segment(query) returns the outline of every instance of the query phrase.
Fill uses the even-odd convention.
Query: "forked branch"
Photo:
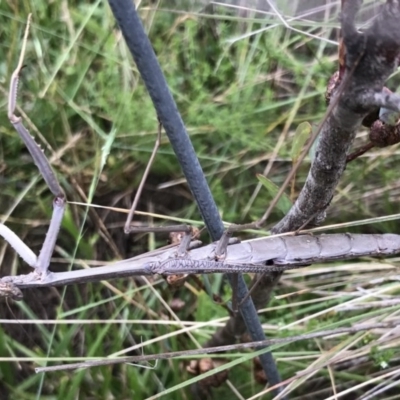
[[[290,211],[272,230],[274,234],[295,231],[310,222],[318,224],[325,218],[325,212],[333,197],[337,185],[345,169],[347,155],[357,130],[366,115],[376,108],[383,107],[396,111],[400,110],[399,95],[387,93],[383,88],[385,82],[398,66],[400,51],[400,0],[391,0],[382,5],[379,13],[371,26],[363,32],[358,31],[355,24],[355,17],[362,3],[358,0],[347,0],[342,2],[343,6],[341,17],[342,34],[346,50],[345,69],[342,84],[334,91],[332,101],[335,106],[329,108],[324,118],[315,157],[303,189]],[[273,290],[280,279],[281,273],[272,271],[260,276],[256,275],[253,282],[259,282],[252,294],[253,300],[257,309],[264,308],[270,299]],[[216,333],[206,345],[211,346],[231,343],[246,330],[240,315],[229,319],[226,326]]]

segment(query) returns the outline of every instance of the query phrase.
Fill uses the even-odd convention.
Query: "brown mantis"
[[[22,123],[22,119],[14,114],[17,100],[18,82],[23,62],[30,21],[29,16],[20,57],[17,67],[11,77],[9,99],[8,114],[10,121],[24,142],[40,172],[54,196],[52,217],[42,249],[38,258],[6,225],[0,224],[0,235],[5,238],[27,264],[34,268],[34,272],[25,276],[5,277],[0,281],[0,294],[20,301],[22,297],[19,287],[28,287],[79,283],[123,276],[154,274],[207,273],[220,272],[231,273],[276,271],[280,272],[286,269],[301,266],[309,263],[356,257],[367,255],[388,255],[400,252],[400,238],[395,235],[324,235],[319,237],[301,236],[297,237],[261,238],[228,246],[228,240],[231,232],[238,228],[234,225],[218,243],[192,250],[191,229],[185,225],[166,227],[132,229],[130,225],[143,185],[160,142],[161,124],[159,126],[158,137],[147,168],[126,222],[125,231],[181,231],[185,233],[181,242],[176,248],[155,251],[105,267],[101,267],[84,271],[74,271],[56,274],[49,272],[50,262],[66,205],[65,195],[46,157]],[[270,206],[263,218],[250,226],[257,226],[265,220],[271,208]]]
[[[271,250],[268,246],[268,241],[265,241],[264,246],[260,251],[265,257],[264,261],[260,258],[259,263],[239,263],[237,260],[244,261],[238,258],[231,257],[231,251],[238,250],[238,254],[244,254],[244,244],[240,244],[235,247],[228,247],[226,258],[220,262],[215,260],[214,254],[215,252],[212,247],[203,248],[198,251],[203,257],[195,260],[195,250],[188,252],[187,260],[175,256],[175,250],[169,253],[164,253],[163,257],[168,255],[168,259],[159,260],[156,253],[152,255],[153,259],[148,260],[149,263],[160,263],[162,264],[144,266],[144,259],[138,260],[143,274],[148,273],[162,272],[167,273],[169,267],[169,271],[177,272],[182,271],[186,268],[191,268],[190,272],[205,272],[207,265],[211,267],[208,271],[216,271],[218,266],[219,271],[230,272],[240,271],[241,272],[246,271],[247,267],[255,265],[259,268],[264,267],[268,271],[282,271],[286,268],[274,269],[274,265],[262,265],[268,262],[274,264],[274,259],[271,255]],[[19,277],[14,280],[10,278],[9,282],[3,281],[2,286],[4,294],[8,294],[19,293],[15,290],[19,287],[31,287],[38,284],[43,285],[56,283],[53,279],[55,275],[48,273],[44,274],[39,270],[33,274],[35,279],[30,280]],[[299,261],[305,263],[307,259],[306,256],[303,260],[299,254],[300,241],[295,237],[293,251],[289,252],[295,258],[299,258]],[[373,247],[377,253],[385,254],[386,249],[393,250],[389,245],[385,244],[382,246],[377,246]],[[63,199],[62,191],[55,187],[57,196],[61,199]],[[124,264],[124,268],[131,268],[133,261],[129,265],[129,259]],[[85,282],[81,275],[76,281],[71,280],[70,283],[77,282]],[[118,264],[109,268],[110,274],[118,268]],[[26,257],[30,260],[34,260],[32,264],[36,265],[37,259]],[[93,271],[89,273],[92,277],[94,273],[100,273],[100,270]],[[204,264],[192,265],[192,260]],[[186,249],[183,245],[181,253],[182,255]],[[260,271],[258,270],[248,268],[247,271]],[[60,284],[66,284],[66,280],[58,282]],[[252,255],[255,255],[255,251],[251,251]],[[39,266],[47,263],[41,262]],[[95,278],[100,280],[100,275]],[[25,250],[23,254],[29,254]],[[229,265],[229,260],[233,261]],[[232,269],[236,266],[238,269]],[[126,277],[128,273],[124,272]],[[72,278],[74,275],[68,275]],[[350,242],[352,238],[348,238]],[[10,104],[13,104],[11,99]],[[20,121],[15,121],[16,124]],[[205,262],[210,263],[205,265]],[[111,268],[114,269],[111,273]],[[16,94],[16,91],[12,93]]]

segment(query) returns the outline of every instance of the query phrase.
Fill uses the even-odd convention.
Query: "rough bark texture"
[[[349,0],[344,2],[341,20],[342,34],[346,51],[345,73],[341,84],[332,95],[332,100],[337,102],[322,128],[315,158],[304,186],[297,200],[289,212],[273,229],[273,234],[296,230],[309,221],[320,222],[324,219],[325,211],[334,195],[335,189],[345,168],[347,154],[356,132],[365,116],[375,109],[382,106],[394,110],[400,110],[400,96],[383,91],[384,83],[397,67],[400,53],[400,1],[389,1],[381,6],[380,11],[372,26],[362,33],[356,30],[354,19],[363,1]],[[257,309],[265,307],[271,297],[272,292],[282,274],[273,272],[265,274],[261,277],[256,276],[255,280],[262,279],[251,295]],[[229,320],[225,327],[221,328],[204,347],[233,343],[245,330],[241,317],[237,315]]]

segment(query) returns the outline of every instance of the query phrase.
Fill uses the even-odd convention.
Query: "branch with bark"
[[[341,16],[342,37],[346,52],[343,78],[332,94],[331,102],[335,104],[322,126],[316,154],[304,186],[296,202],[288,213],[271,231],[276,234],[296,230],[308,223],[321,223],[325,217],[325,212],[333,197],[337,185],[345,169],[347,155],[357,131],[366,116],[382,107],[398,112],[400,108],[400,96],[384,89],[384,83],[398,66],[400,53],[400,2],[389,0],[381,6],[379,13],[371,26],[363,32],[358,31],[355,24],[355,17],[363,1],[344,1]],[[270,272],[261,276],[255,275],[252,284],[258,282],[252,293],[253,301],[257,309],[265,307],[270,300],[272,292],[282,276],[282,273]],[[240,315],[235,315],[206,343],[206,347],[220,346],[234,343],[246,330]]]

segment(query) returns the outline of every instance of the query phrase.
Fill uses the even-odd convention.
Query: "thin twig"
[[[200,355],[217,353],[247,349],[251,349],[275,345],[291,343],[302,340],[307,340],[335,335],[346,334],[351,334],[364,331],[376,329],[390,329],[399,325],[400,321],[392,321],[373,324],[365,324],[348,328],[341,328],[310,333],[275,339],[269,339],[262,341],[237,344],[223,346],[209,347],[193,350],[181,351],[157,354],[125,357],[121,357],[114,359],[109,359],[89,361],[64,365],[58,365],[47,367],[41,367],[35,368],[35,373],[71,370],[82,368],[90,368],[105,365],[111,365],[134,362],[135,363],[159,360],[172,359],[185,359],[190,358],[196,355]]]

